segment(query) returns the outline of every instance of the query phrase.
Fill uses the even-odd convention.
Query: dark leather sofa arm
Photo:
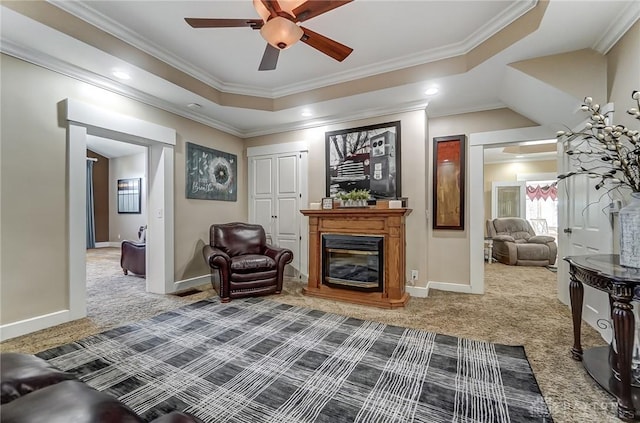
[[[3,423],[45,422],[50,423],[93,423],[100,422],[141,423],[145,421],[130,408],[107,393],[101,392],[76,379],[73,374],[56,368],[43,359],[32,355],[8,352],[1,352],[0,357],[0,376],[2,395],[2,404],[1,419]],[[151,423],[204,423],[199,418],[181,411],[173,411],[154,419]]]
[[[210,245],[205,245],[203,248],[203,255],[206,261],[211,267],[223,269],[229,266],[231,261],[230,256],[220,249],[213,247]]]
[[[280,262],[284,260],[284,265],[290,263],[293,259],[293,254],[291,250],[285,248],[281,248],[266,244],[264,248],[263,254],[271,258],[280,266]]]

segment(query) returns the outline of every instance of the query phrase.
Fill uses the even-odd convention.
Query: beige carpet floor
[[[485,278],[486,292],[483,296],[431,290],[428,298],[411,298],[404,309],[388,310],[302,296],[302,282],[286,280],[283,295],[268,297],[277,301],[394,325],[423,329],[444,334],[510,345],[523,345],[555,422],[617,422],[615,399],[607,394],[588,376],[581,364],[570,358],[569,350],[572,344],[571,310],[557,299],[556,274],[546,269],[538,267],[514,267],[495,263],[485,265]],[[89,251],[87,255],[88,317],[0,343],[0,350],[34,353],[79,339],[125,323],[146,318],[217,294],[208,286],[200,287],[188,295],[162,295],[145,293],[145,279],[134,276],[124,276],[119,266],[119,249],[108,248]],[[587,325],[582,324],[583,347],[606,345],[598,333]]]

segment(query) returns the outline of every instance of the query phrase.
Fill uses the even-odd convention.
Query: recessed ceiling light
[[[196,110],[202,108],[202,106],[200,104],[196,103],[191,103],[187,105],[187,107]]]
[[[127,80],[131,78],[129,74],[123,71],[115,70],[112,74],[116,77],[120,79]]]
[[[440,90],[436,87],[430,87],[425,91],[425,95],[434,95],[438,93],[439,91]]]
[[[301,114],[304,117],[311,117],[312,115],[311,111],[306,109],[302,111]]]

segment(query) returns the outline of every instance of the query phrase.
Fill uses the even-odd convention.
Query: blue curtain
[[[95,248],[95,228],[94,205],[93,180],[93,169],[94,161],[90,160],[87,160],[86,175],[86,248]]]

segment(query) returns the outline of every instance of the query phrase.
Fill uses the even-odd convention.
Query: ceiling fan
[[[279,0],[253,0],[253,4],[262,19],[231,19],[209,18],[185,18],[186,22],[194,28],[211,28],[250,27],[255,30],[260,30],[261,35],[268,42],[259,67],[260,71],[272,70],[276,68],[279,52],[291,46],[299,40],[340,62],[344,60],[354,50],[344,45],[299,25],[298,24],[348,3],[354,0],[325,1],[311,0],[307,1]]]

